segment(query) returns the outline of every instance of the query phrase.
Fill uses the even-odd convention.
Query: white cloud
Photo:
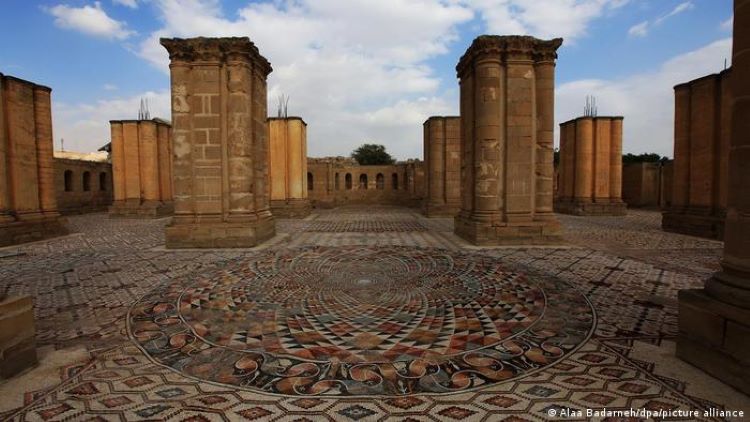
[[[61,28],[75,30],[86,34],[109,39],[117,39],[122,40],[127,38],[136,33],[127,29],[127,25],[123,22],[118,21],[110,18],[102,8],[100,2],[94,2],[93,6],[86,5],[82,7],[78,8],[65,5],[59,5],[43,9],[56,18],[54,21],[55,25]]]
[[[116,85],[112,84],[104,84],[103,87],[104,90],[109,91],[114,91],[118,89],[118,88]]]
[[[455,93],[447,100],[447,93],[439,91],[440,81],[425,61],[447,52],[449,44],[457,39],[457,25],[470,21],[474,14],[468,7],[449,0],[396,0],[385,2],[362,0],[302,0],[291,2],[253,3],[241,9],[230,19],[222,14],[219,2],[215,0],[154,0],[164,27],[150,34],[139,46],[137,53],[163,71],[168,72],[168,54],[158,42],[160,37],[223,36],[249,36],[275,68],[268,81],[269,112],[273,114],[277,96],[282,93],[290,96],[289,113],[303,117],[308,124],[308,150],[312,156],[347,154],[365,139],[386,145],[390,152],[400,158],[421,155],[421,125],[425,117],[447,110],[447,103],[457,102]],[[401,127],[386,124],[376,117],[397,109],[410,117],[399,120]],[[362,116],[370,116],[370,120],[352,120]]]
[[[556,119],[559,123],[576,117],[582,114],[585,95],[596,95],[600,115],[621,115],[625,116],[623,148],[625,152],[639,153],[646,152],[655,152],[662,155],[673,156],[674,85],[723,70],[724,59],[731,57],[731,38],[726,38],[712,43],[697,50],[677,56],[667,61],[654,71],[636,74],[620,80],[603,80],[595,79],[574,81],[558,86],[556,93]]]
[[[583,37],[587,34],[587,28],[591,21],[602,16],[607,12],[624,6],[629,0],[462,0],[468,5],[478,10],[484,22],[489,33],[504,34],[525,34],[532,35],[542,38],[561,37],[565,38],[567,44],[574,43],[576,39]]]
[[[686,11],[691,10],[695,7],[692,1],[686,1],[679,4],[668,13],[655,19],[652,23],[648,21],[642,22],[631,27],[628,32],[628,35],[632,37],[645,37],[652,28],[660,25],[668,19]]]
[[[732,14],[727,20],[723,21],[720,25],[720,29],[724,31],[732,31],[733,29],[733,22],[734,18]]]
[[[113,0],[113,3],[128,7],[133,9],[138,8],[138,5],[137,0]]]
[[[649,25],[649,21],[645,21],[631,27],[628,31],[628,35],[632,37],[645,37],[648,33]]]
[[[159,92],[146,92],[126,98],[116,98],[98,101],[93,104],[66,104],[53,101],[53,123],[55,142],[55,149],[59,148],[61,138],[65,139],[65,149],[71,151],[89,152],[94,151],[110,141],[109,120],[137,119],[139,107],[141,98],[148,98],[151,117],[163,118],[169,120],[171,115],[170,102],[170,93],[167,89]]]
[[[681,3],[674,8],[671,12],[655,20],[656,25],[660,24],[667,19],[694,8],[694,4],[690,0],[685,2]]]

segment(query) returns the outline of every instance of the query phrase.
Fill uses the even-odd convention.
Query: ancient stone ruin
[[[132,120],[110,121],[111,132],[112,168],[114,179],[114,201],[109,211],[111,216],[135,217],[160,217],[172,214],[174,208],[172,198],[172,167],[171,124],[155,118],[154,120]]]
[[[51,106],[51,89],[31,82],[0,74],[0,246],[39,240],[69,233],[57,209],[54,169]]]
[[[622,179],[622,137],[623,117],[600,117],[582,117],[560,124],[560,182],[558,198],[555,202],[555,211],[577,215],[625,215],[626,205],[621,199]]]
[[[284,118],[268,118],[270,158],[269,165],[269,174],[271,190],[271,210],[274,216],[285,218],[300,218],[309,215],[311,207],[308,195],[307,132],[307,124],[300,117],[288,117]]]
[[[429,217],[442,216],[456,216],[460,210],[461,202],[460,184],[461,180],[461,123],[460,116],[433,116],[424,122],[424,138],[425,196],[423,208],[424,214]]]
[[[731,69],[721,73],[710,75],[676,86],[675,93],[674,167],[671,206],[663,213],[662,228],[667,231],[719,239],[723,237],[729,185],[729,156],[731,133],[731,113],[733,100]]]
[[[735,0],[732,65],[733,76],[728,84],[733,98],[729,112],[732,116],[726,122],[729,126],[729,155],[728,168],[729,182],[725,184],[727,191],[727,207],[724,236],[724,252],[720,271],[707,281],[704,289],[684,290],[679,291],[679,335],[677,345],[677,356],[746,393],[750,393],[750,360],[747,353],[750,348],[750,169],[748,165],[750,161],[750,0]],[[700,173],[708,182],[717,180],[711,177],[717,166],[717,155],[708,154],[704,148],[703,152],[714,164]],[[685,111],[677,108],[676,127],[684,126]],[[682,162],[679,177],[676,159],[675,178],[685,178],[687,164]],[[708,93],[717,93],[717,84],[712,82],[713,88],[708,89]],[[689,141],[681,137],[679,141],[682,149]],[[708,130],[712,125],[698,127],[702,130]],[[692,176],[687,180],[696,180]]]
[[[479,36],[460,59],[456,69],[460,82],[462,202],[460,214],[455,218],[455,233],[477,245],[529,244],[559,242],[559,224],[553,212],[553,141],[554,119],[554,80],[556,51],[562,43],[561,39],[545,41],[526,36]]]
[[[173,132],[173,180],[175,213],[171,224],[166,230],[167,248],[251,247],[272,237],[275,232],[275,224],[270,209],[266,79],[271,70],[270,64],[247,37],[235,38],[218,38],[162,39],[161,43],[168,50],[170,56]]]

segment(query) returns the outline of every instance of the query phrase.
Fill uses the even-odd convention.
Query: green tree
[[[623,163],[633,163],[652,162],[656,162],[663,161],[667,157],[662,157],[658,154],[654,153],[645,153],[636,155],[629,153],[624,155],[623,156]]]
[[[352,152],[351,157],[355,159],[360,165],[383,165],[394,164],[395,160],[391,155],[387,153],[385,148],[383,145],[373,144],[363,144]]]

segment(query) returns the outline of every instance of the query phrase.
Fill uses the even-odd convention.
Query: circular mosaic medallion
[[[519,377],[555,362],[581,345],[590,335],[595,319],[589,302],[572,287],[555,278],[512,272],[494,258],[474,253],[458,253],[437,249],[351,247],[345,248],[311,247],[270,252],[264,255],[233,260],[215,269],[174,281],[154,290],[133,306],[128,316],[129,335],[154,361],[198,379],[266,392],[293,395],[400,395],[416,393],[448,393],[462,391]]]

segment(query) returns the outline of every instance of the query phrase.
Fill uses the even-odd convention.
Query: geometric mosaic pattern
[[[0,420],[45,420],[302,421],[373,421],[377,420],[442,421],[549,420],[550,411],[643,408],[651,410],[750,409],[750,399],[674,358],[674,337],[677,333],[677,293],[680,289],[701,287],[719,263],[723,243],[659,231],[660,213],[630,209],[627,216],[588,218],[558,215],[572,248],[491,248],[478,251],[453,235],[453,220],[448,218],[426,219],[413,209],[370,206],[317,210],[305,220],[277,220],[277,237],[254,250],[164,250],[163,229],[168,220],[110,220],[105,213],[67,217],[74,234],[47,241],[0,249],[0,294],[29,294],[34,298],[38,344],[65,354],[70,347],[85,346],[92,358],[75,364],[45,362],[58,370],[44,375],[57,380],[56,386],[27,384],[25,375],[13,380],[18,387],[2,391],[12,402],[0,400]],[[203,334],[190,343],[188,336],[179,336],[168,346],[197,346],[201,341],[225,352],[199,367],[195,376],[157,350],[147,354],[128,338],[127,312],[145,303],[156,289],[198,290],[198,277],[226,271],[227,285],[248,286],[245,264],[264,261],[273,265],[258,269],[258,274],[281,276],[303,263],[305,253],[328,254],[341,265],[354,258],[362,266],[377,254],[394,255],[428,268],[436,256],[448,256],[455,262],[477,261],[480,266],[497,266],[496,272],[474,274],[476,279],[492,280],[501,291],[515,285],[546,293],[556,283],[586,299],[595,310],[592,336],[577,345],[566,341],[563,356],[549,365],[526,359],[525,373],[500,381],[487,381],[470,371],[472,386],[452,393],[431,393],[419,385],[413,394],[392,393],[354,394],[333,387],[320,395],[303,388],[287,394],[273,387],[237,386],[237,375],[245,376],[254,363],[221,359],[257,346],[257,328],[215,318],[222,299],[210,294],[184,309],[191,322],[206,321],[208,330],[188,328],[185,334]],[[404,332],[419,326],[413,318],[374,330],[366,320],[348,322],[357,333],[369,332],[377,337],[351,342],[348,333],[334,328],[321,311],[299,314],[300,328],[282,334],[281,350],[259,353],[265,357],[281,356],[310,363],[317,360],[301,356],[321,346],[304,333],[307,326],[355,361],[337,361],[338,368],[368,365],[353,381],[387,390],[387,381],[366,358],[385,355]],[[329,312],[348,319],[373,295],[386,294],[371,287],[382,285],[375,277],[351,277],[340,271],[327,280],[366,280],[320,302],[350,296],[358,300],[339,301]],[[395,230],[415,222],[427,230],[377,231],[315,232],[306,229],[316,222],[353,223],[360,221],[382,222]],[[419,337],[408,345],[416,355],[406,361],[417,362],[444,339]],[[464,322],[467,332],[490,329],[473,305]],[[526,305],[533,321],[528,329],[499,340],[499,345],[533,332],[545,315],[534,318],[534,306]],[[240,307],[254,303],[251,289],[232,291]],[[306,276],[325,286],[326,269],[309,267]],[[541,304],[546,312],[558,305],[555,295],[545,295]],[[483,349],[471,341],[462,343],[465,356]],[[368,275],[397,267],[367,268]],[[416,265],[396,277],[422,271]],[[158,325],[171,321],[151,316],[151,322]],[[258,285],[273,282],[273,278],[257,279]],[[260,365],[259,372],[273,370],[274,366]],[[225,376],[217,382],[204,381],[214,376]],[[461,355],[462,351],[444,355],[451,359]],[[581,309],[569,315],[591,315]],[[223,335],[233,339],[221,346]],[[205,292],[222,290],[218,284]],[[573,294],[563,302],[575,303]],[[183,362],[195,363],[191,354]],[[301,379],[313,373],[301,371]]]
[[[330,221],[314,221],[307,225],[304,231],[313,232],[368,232],[372,233],[389,232],[400,232],[427,231],[427,228],[418,222],[414,221],[384,221],[356,220],[354,221],[340,221],[336,222]]]
[[[177,280],[151,292],[130,310],[128,324],[130,336],[157,362],[198,379],[260,391],[292,395],[404,395],[418,393],[454,393],[512,379],[550,365],[580,346],[589,336],[595,323],[592,309],[584,297],[569,285],[553,277],[533,277],[512,271],[493,258],[474,253],[450,253],[441,249],[308,247],[275,251],[260,256],[229,261],[217,268]]]

